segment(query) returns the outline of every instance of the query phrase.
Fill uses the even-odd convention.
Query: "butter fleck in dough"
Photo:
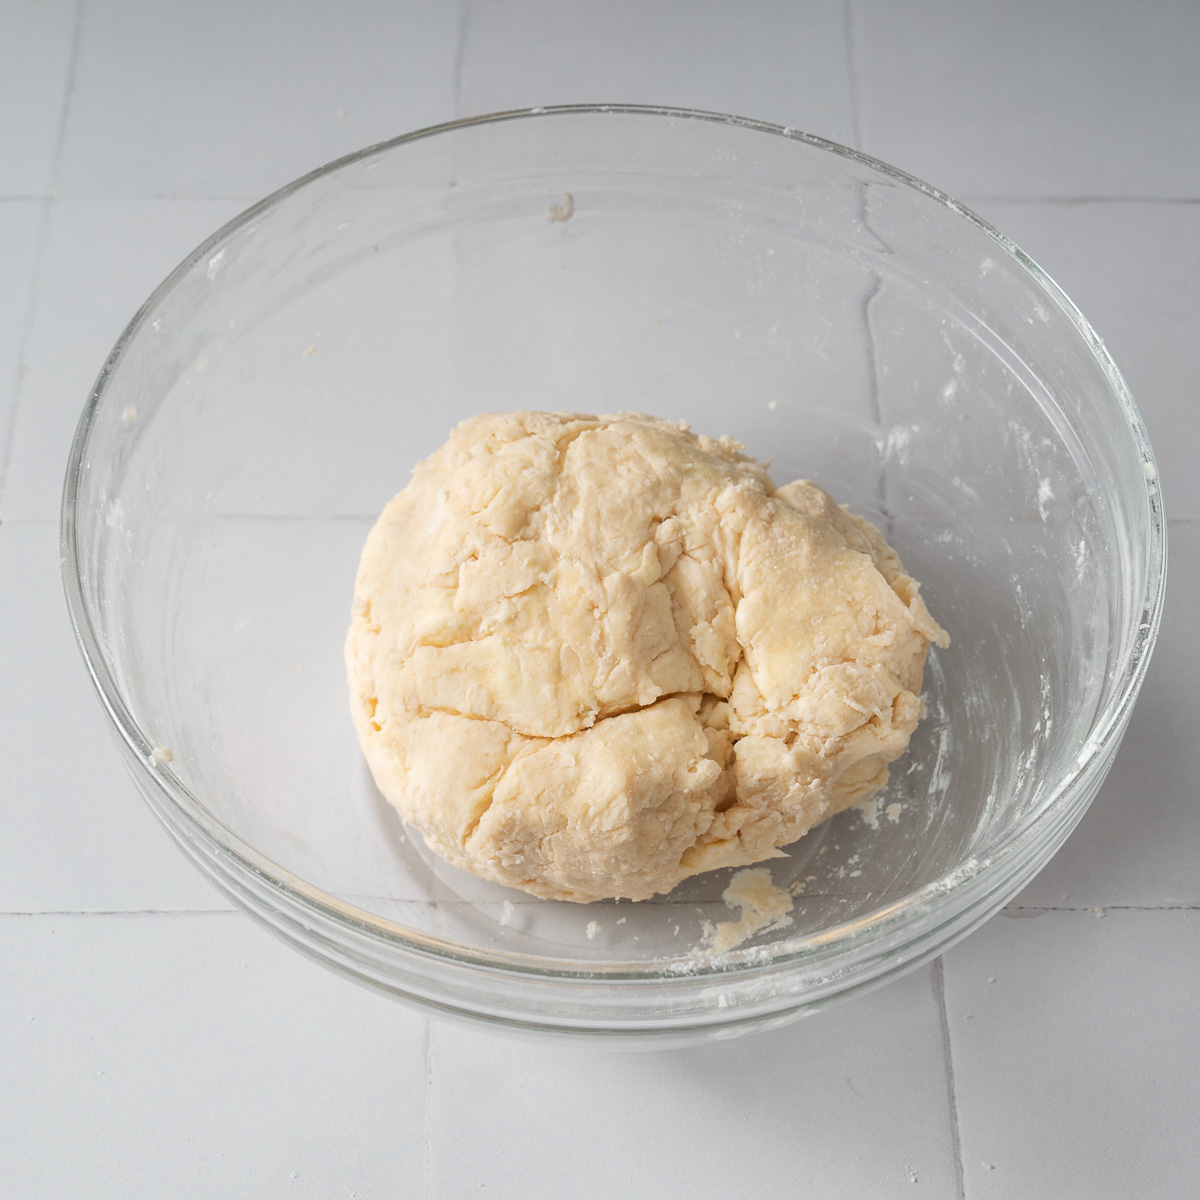
[[[362,551],[346,653],[353,714],[365,755],[380,790],[436,852],[458,867],[538,896],[578,901],[650,897],[701,871],[763,862],[817,824],[880,788],[917,725],[923,667],[930,642],[949,643],[880,532],[804,480],[778,488],[732,439],[697,436],[678,424],[644,416],[521,412],[474,417],[461,423],[382,512]]]

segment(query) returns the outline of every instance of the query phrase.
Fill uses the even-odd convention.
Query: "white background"
[[[997,5],[960,0],[681,0],[386,2],[379,0],[0,0],[0,1008],[0,1195],[6,1198],[322,1197],[399,1198],[947,1197],[1186,1197],[1200,1176],[1200,740],[1195,729],[1200,658],[1194,599],[1200,587],[1200,335],[1200,6],[1193,0],[1013,0]],[[1131,727],[1106,787],[1065,849],[1009,909],[937,963],[885,989],[778,1032],[699,1049],[636,1056],[503,1039],[438,1023],[349,985],[284,949],[224,903],[168,843],[121,772],[71,638],[59,587],[56,512],[70,434],[101,361],[135,306],[195,243],[262,194],[332,157],[422,125],[503,108],[581,101],[661,103],[724,110],[820,133],[902,166],[974,206],[1036,258],[1090,316],[1124,371],[1151,430],[1170,519],[1171,583],[1161,641]]]

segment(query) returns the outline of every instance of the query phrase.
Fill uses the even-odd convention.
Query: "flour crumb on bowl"
[[[574,196],[570,193],[564,192],[560,201],[551,202],[547,207],[546,220],[553,223],[565,223],[573,217],[575,210]]]
[[[851,806],[859,815],[866,826],[873,830],[878,830],[880,826],[879,796],[873,795]]]
[[[788,914],[794,909],[794,899],[788,891],[775,885],[769,867],[752,867],[736,871],[721,897],[729,907],[741,909],[741,916],[738,920],[704,924],[704,943],[693,952],[703,954],[722,953],[736,948],[757,933],[786,927],[793,922]]]

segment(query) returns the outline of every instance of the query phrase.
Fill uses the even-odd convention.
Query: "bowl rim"
[[[861,950],[866,934],[874,944],[902,932],[911,915],[985,874],[1000,873],[1079,790],[1122,734],[1145,675],[1161,622],[1166,578],[1166,524],[1154,455],[1142,417],[1121,374],[1096,331],[1053,278],[994,226],[957,200],[907,172],[837,142],[787,126],[717,112],[669,106],[630,104],[570,104],[507,110],[436,124],[367,146],[306,173],[259,200],[216,230],[174,268],[138,308],[110,351],[89,394],[71,444],[63,490],[60,527],[61,570],[70,620],[88,671],[114,731],[140,767],[139,784],[147,784],[218,851],[295,904],[314,908],[348,933],[367,934],[401,950],[495,973],[602,983],[655,983],[794,968],[826,958],[851,941]],[[839,157],[895,180],[974,225],[1031,276],[1072,325],[1101,367],[1143,465],[1143,501],[1148,511],[1150,535],[1143,549],[1147,583],[1141,602],[1139,630],[1118,683],[1098,712],[1074,764],[989,852],[970,858],[920,888],[849,921],[767,945],[706,956],[686,953],[654,960],[575,960],[469,946],[418,932],[335,898],[261,854],[216,818],[167,766],[150,762],[154,747],[125,704],[118,683],[108,668],[84,594],[80,571],[77,507],[90,438],[110,380],[134,337],[183,277],[237,232],[313,181],[407,144],[463,129],[519,121],[610,115],[710,122],[781,137]]]

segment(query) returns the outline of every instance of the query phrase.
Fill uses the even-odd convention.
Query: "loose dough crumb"
[[[682,424],[627,413],[612,417],[526,412],[475,417],[461,423],[385,509],[363,547],[346,650],[353,713],[364,752],[381,791],[435,851],[457,866],[532,894],[581,902],[668,892],[691,874],[770,859],[818,823],[877,792],[917,724],[923,665],[930,642],[949,643],[880,533],[805,480],[778,488],[733,439],[695,436]]]
[[[585,930],[588,940],[594,939],[600,930],[600,925],[598,921],[592,920],[587,925]]]
[[[720,953],[734,949],[750,937],[768,928],[780,928],[791,924],[792,918],[788,915],[794,908],[793,896],[787,891],[774,885],[769,867],[745,868],[735,873],[721,897],[729,907],[741,909],[741,919],[706,926],[705,932],[705,947],[697,952],[708,954]]]
[[[153,748],[149,757],[150,765],[155,767],[171,763],[174,757],[172,750],[167,747],[159,746]]]
[[[546,214],[546,220],[553,223],[561,223],[569,221],[574,215],[575,207],[574,198],[571,193],[563,193],[561,201],[551,202],[548,206]]]
[[[879,830],[879,801],[877,796],[870,796],[852,806],[859,814],[866,825],[873,830]]]

